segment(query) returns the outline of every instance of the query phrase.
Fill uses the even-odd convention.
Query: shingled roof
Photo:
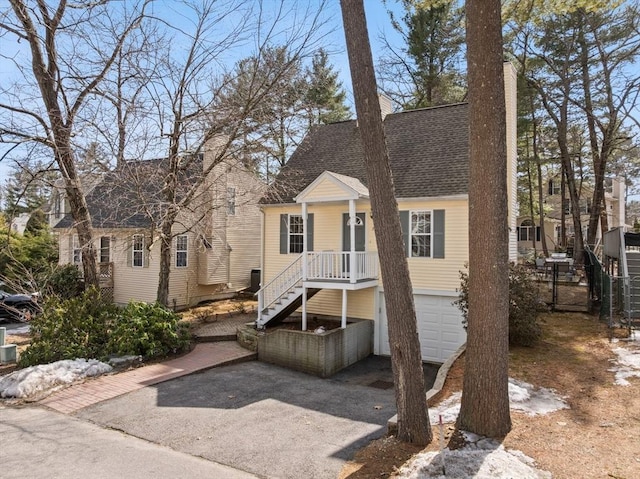
[[[469,134],[468,103],[450,105],[414,110],[387,115],[383,121],[397,198],[438,197],[468,193]],[[294,197],[322,173],[328,171],[356,178],[368,186],[360,137],[356,120],[318,126],[308,134],[276,179],[272,189],[263,199],[262,203],[292,203]]]
[[[134,228],[138,229],[151,227],[153,221],[158,222],[167,206],[167,202],[162,193],[167,169],[168,159],[129,161],[121,168],[104,174],[102,179],[87,196],[87,200],[93,228]],[[202,170],[202,161],[198,159],[190,162],[188,170],[180,175],[178,196],[192,185]],[[70,214],[66,214],[54,227],[55,229],[70,228],[75,224]]]

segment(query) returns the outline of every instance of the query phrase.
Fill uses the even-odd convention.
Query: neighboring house
[[[264,184],[238,160],[226,159],[215,166],[199,189],[189,207],[181,210],[173,228],[171,269],[169,292],[170,307],[181,308],[192,306],[200,302],[227,296],[250,286],[251,271],[260,266],[260,215],[258,201],[264,193]],[[166,159],[129,162],[119,169],[104,175],[101,182],[87,196],[101,277],[101,288],[112,293],[114,303],[125,304],[131,300],[151,302],[156,300],[160,266],[160,249],[158,221],[167,204],[162,193]],[[59,238],[60,262],[81,265],[81,249],[71,216],[67,214],[54,226]],[[179,178],[180,189],[177,196],[184,194],[215,156],[215,141],[206,145],[203,154],[183,159],[192,162],[190,172]],[[56,214],[55,195],[52,215]]]
[[[561,229],[562,221],[562,210],[564,206],[565,216],[565,225],[569,249],[571,248],[575,234],[571,206],[567,192],[563,203],[561,192],[561,175],[557,173],[548,177],[545,183],[543,202],[545,214],[544,223],[544,230],[545,238],[549,252],[562,250],[562,233]],[[626,228],[626,215],[625,211],[626,195],[626,183],[624,177],[605,178],[605,210],[608,229],[620,227]],[[542,252],[541,231],[539,217],[521,216],[517,221],[518,252],[520,256],[532,255],[534,248],[538,252]],[[583,183],[581,190],[581,194],[579,199],[581,223],[585,242],[587,237],[587,231],[591,210],[591,201],[593,194],[593,187]],[[598,227],[595,246],[601,243],[602,235],[601,222]]]
[[[22,213],[17,216],[11,219],[10,228],[11,232],[18,234],[23,235],[26,229],[26,227],[31,216],[31,213]]]
[[[304,324],[307,315],[326,315],[341,318],[344,327],[349,317],[374,321],[373,349],[376,354],[390,355],[383,291],[387,287],[379,276],[375,234],[375,219],[372,215],[357,121],[345,121],[316,128],[306,137],[276,180],[271,194],[263,198],[263,286],[259,293],[258,327],[267,327],[281,320],[301,305]],[[483,231],[469,232],[469,123],[468,104],[462,103],[385,115],[384,125],[414,296],[423,361],[444,362],[466,339],[460,311],[453,303],[458,297],[459,276],[469,258],[469,241],[483,241]],[[505,64],[507,100],[507,146],[510,238],[509,257],[516,260],[516,74],[511,64]]]

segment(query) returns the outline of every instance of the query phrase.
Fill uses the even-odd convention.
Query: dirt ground
[[[626,330],[611,331],[593,316],[580,313],[549,313],[541,316],[544,338],[533,348],[513,348],[510,353],[510,376],[538,386],[555,389],[570,404],[570,409],[557,411],[549,415],[532,417],[513,411],[511,415],[513,428],[503,441],[505,448],[518,450],[535,459],[538,468],[552,472],[554,478],[600,478],[631,479],[640,477],[640,379],[630,378],[631,386],[614,385],[614,372],[608,371],[615,356],[610,341],[611,336],[624,337]],[[394,437],[386,437],[373,442],[358,452],[353,461],[343,468],[339,479],[379,478],[393,477],[396,469],[422,449],[398,442]],[[461,389],[464,369],[464,356],[453,365],[438,401]],[[434,429],[434,440],[425,450],[438,449],[438,432]],[[448,440],[454,428],[449,424],[444,437]]]

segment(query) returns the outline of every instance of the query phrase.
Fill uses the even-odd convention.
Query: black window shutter
[[[445,210],[433,210],[433,258],[445,258],[445,239],[444,235],[445,231]]]
[[[307,220],[306,224],[307,228],[307,251],[313,251],[314,249],[313,241],[314,231],[314,213],[307,213]]]
[[[410,227],[409,222],[409,211],[399,211],[400,219],[405,252],[405,256],[409,256],[408,255],[410,249],[409,238],[409,231]]]
[[[280,214],[280,254],[288,254],[288,214]]]

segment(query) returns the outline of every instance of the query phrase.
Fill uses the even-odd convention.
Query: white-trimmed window
[[[175,266],[178,268],[187,267],[188,263],[188,235],[177,235],[176,238],[176,249]]]
[[[304,231],[303,219],[301,215],[289,215],[288,230],[289,245],[288,249],[289,253],[303,253]]]
[[[233,217],[236,213],[236,188],[234,187],[228,187],[227,190],[227,214]]]
[[[517,230],[518,241],[540,241],[541,233],[540,227],[535,225],[531,219],[524,219],[521,223]]]
[[[78,265],[82,263],[82,250],[80,245],[79,238],[77,234],[74,234],[72,240],[72,258],[73,264]]]
[[[411,257],[431,257],[432,253],[431,248],[432,244],[431,237],[431,211],[410,211],[410,233]]]
[[[111,238],[108,236],[101,236],[100,239],[99,263],[109,263],[111,260],[110,254],[110,250]]]
[[[132,238],[132,267],[144,267],[144,256],[145,240],[143,234],[135,234]]]

